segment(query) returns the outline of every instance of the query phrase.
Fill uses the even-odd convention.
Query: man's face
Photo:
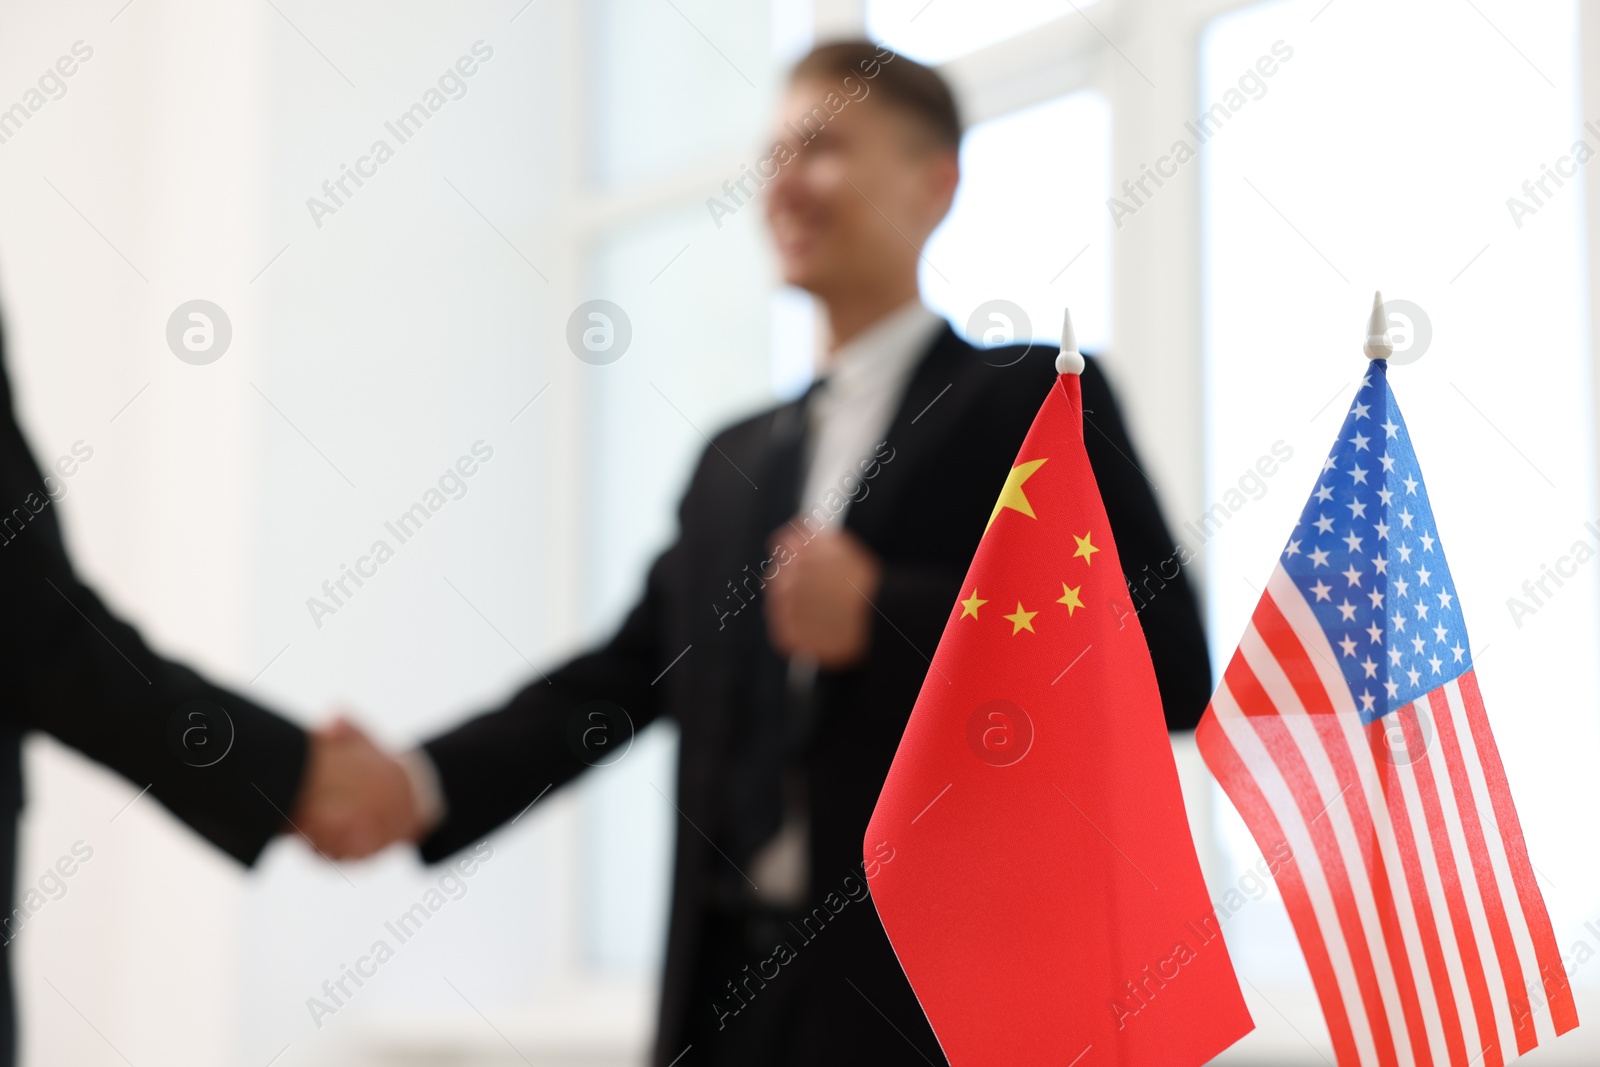
[[[823,296],[848,286],[877,284],[915,272],[919,250],[949,208],[959,174],[955,152],[935,146],[915,118],[875,97],[870,80],[851,74],[835,80],[804,78],[791,84],[775,116],[771,137],[779,173],[767,183],[766,216],[780,259],[784,281]]]

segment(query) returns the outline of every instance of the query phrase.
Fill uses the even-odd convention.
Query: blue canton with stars
[[[1329,640],[1364,724],[1406,705],[1472,668],[1469,641],[1419,467],[1401,412],[1386,379],[1386,361],[1373,361],[1281,558],[1283,566],[1312,609]]]

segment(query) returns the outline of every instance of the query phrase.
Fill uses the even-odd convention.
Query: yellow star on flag
[[[1031,624],[1031,619],[1039,613],[1025,611],[1019,600],[1015,613],[1002,617],[1014,624],[1013,636],[1025,628],[1030,632],[1035,632]]]
[[[974,618],[978,618],[978,608],[989,602],[977,596],[975,587],[972,595],[967,599],[959,601],[963,608],[962,618],[969,616]]]
[[[1073,556],[1085,558],[1086,564],[1092,564],[1092,554],[1101,550],[1091,544],[1092,530],[1081,537],[1073,535],[1078,545],[1077,550]]]
[[[1010,508],[1035,519],[1035,514],[1029,501],[1023,491],[1023,484],[1040,467],[1048,460],[1039,459],[1019,464],[1011,469],[985,528],[985,533],[1003,508]]]
[[[1069,618],[1074,614],[1076,609],[1086,607],[1080,598],[1081,585],[1075,588],[1068,587],[1063,581],[1063,595],[1055,602],[1069,606]]]

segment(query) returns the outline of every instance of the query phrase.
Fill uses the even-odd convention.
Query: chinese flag
[[[1153,669],[1084,446],[1079,378],[1066,372],[1050,391],[1006,480],[929,670],[866,833],[866,857],[884,842],[894,849],[894,863],[877,865],[870,892],[902,966],[953,1067],[1052,1063],[1058,1067],[1185,1067],[1206,1062],[1253,1028],[1208,896],[1193,847]]]

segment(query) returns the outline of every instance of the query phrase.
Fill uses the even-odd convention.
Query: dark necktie
[[[735,728],[729,784],[729,854],[742,871],[751,858],[777,833],[782,821],[782,779],[791,755],[794,712],[789,684],[789,661],[772,648],[764,621],[754,628],[758,635],[752,650],[754,659],[742,722]],[[810,405],[824,381],[819,380],[793,405],[780,411],[775,418],[760,481],[757,527],[761,558],[765,560],[767,539],[797,514],[802,481]]]

